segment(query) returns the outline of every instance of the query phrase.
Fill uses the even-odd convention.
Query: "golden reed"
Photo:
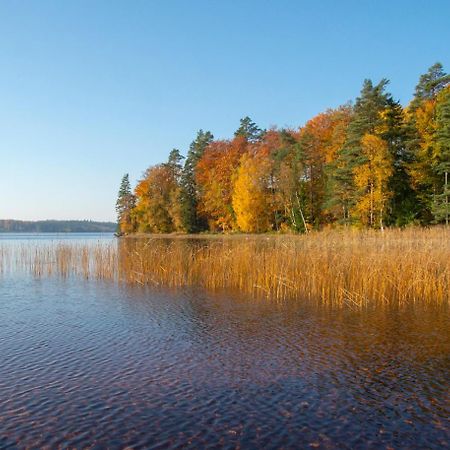
[[[218,237],[189,236],[133,238],[123,238],[114,243],[90,245],[65,243],[26,245],[14,250],[0,246],[0,274],[13,267],[21,267],[31,271],[36,276],[60,275],[64,277],[74,275],[144,285],[179,287],[194,286],[215,290],[230,289],[253,295],[281,299],[307,299],[336,306],[360,307],[375,304],[449,304],[450,260],[450,229],[441,227],[428,229],[412,228],[403,230],[369,231],[343,230],[325,231],[298,236],[286,235],[237,235]]]

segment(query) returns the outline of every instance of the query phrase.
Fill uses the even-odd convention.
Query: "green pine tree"
[[[436,166],[436,170],[442,182],[441,193],[437,194],[433,207],[433,213],[437,222],[444,221],[448,226],[449,222],[449,216],[450,212],[449,208],[450,190],[450,137],[450,87],[439,94],[436,110],[436,145],[438,153],[438,162]]]
[[[382,111],[393,101],[391,95],[384,91],[389,81],[383,78],[377,85],[373,85],[371,80],[365,79],[360,95],[356,100],[353,110],[353,117],[348,127],[346,142],[338,153],[338,157],[331,169],[332,175],[329,179],[328,192],[330,196],[326,202],[329,207],[338,205],[342,211],[341,222],[345,224],[353,223],[354,219],[351,215],[351,211],[361,194],[355,187],[354,178],[354,169],[367,162],[361,150],[361,140],[366,133],[374,134],[383,123]]]
[[[251,119],[250,117],[246,116],[240,120],[240,125],[236,132],[234,133],[235,137],[242,136],[249,142],[256,142],[261,140],[265,133],[265,130],[260,129]]]
[[[213,140],[214,136],[208,131],[199,130],[195,139],[190,145],[185,162],[180,181],[181,185],[181,195],[180,199],[181,205],[183,226],[186,231],[190,233],[198,232],[207,229],[207,225],[203,219],[198,215],[197,210],[199,193],[197,184],[195,178],[196,167],[206,148]]]
[[[134,232],[134,225],[133,221],[132,212],[136,204],[136,199],[131,190],[131,187],[129,179],[129,175],[128,173],[123,176],[120,186],[117,200],[116,204],[116,208],[118,224],[118,231],[120,234]]]
[[[432,99],[443,89],[450,83],[450,75],[445,72],[441,63],[437,62],[429,68],[426,74],[421,75],[418,83],[415,89],[415,95],[411,105],[412,108],[419,106],[422,101],[428,99]]]
[[[392,193],[388,208],[389,212],[389,217],[388,224],[394,224],[397,226],[403,226],[414,221],[419,213],[418,204],[418,200],[412,186],[411,178],[408,169],[409,165],[412,161],[412,157],[407,147],[407,142],[409,137],[407,123],[406,125],[403,109],[399,102],[392,99],[388,99],[388,103],[384,112],[384,127],[379,136],[387,142],[393,161],[393,174],[389,182],[388,188]]]
[[[170,152],[167,163],[165,163],[165,166],[169,168],[171,171],[175,180],[178,182],[180,182],[182,174],[183,169],[183,165],[182,162],[184,158],[180,153],[179,149],[174,149]]]

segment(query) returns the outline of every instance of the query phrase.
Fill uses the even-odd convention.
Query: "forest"
[[[98,222],[87,220],[54,220],[32,221],[6,220],[0,220],[0,232],[4,233],[11,232],[43,233],[90,232],[112,232],[116,231],[116,225],[112,222]]]
[[[148,167],[133,190],[127,173],[122,180],[116,205],[120,233],[155,233],[242,232],[249,233],[282,232],[303,233],[328,227],[348,226],[376,229],[414,225],[449,224],[450,122],[450,77],[438,62],[419,78],[411,103],[404,107],[387,90],[389,80],[383,79],[376,84],[365,79],[358,99],[319,114],[297,129],[260,129],[249,117],[245,117],[231,139],[217,141],[211,132],[200,130],[184,157],[178,149],[172,149],[166,162]]]

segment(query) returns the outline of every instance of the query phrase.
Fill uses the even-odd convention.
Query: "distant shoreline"
[[[53,220],[31,221],[9,220],[0,220],[0,233],[82,233],[109,232],[114,233],[117,229],[117,225],[113,222],[101,222],[86,220]]]

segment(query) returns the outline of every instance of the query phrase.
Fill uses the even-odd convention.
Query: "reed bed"
[[[161,237],[125,238],[109,244],[85,245],[65,243],[42,245],[25,245],[13,251],[0,247],[0,273],[15,267],[26,269],[38,277],[53,275],[101,279],[141,285],[180,287],[194,286],[214,290],[231,289],[257,297],[261,296],[283,300],[289,299],[310,300],[336,306],[362,307],[372,305],[412,304],[449,304],[450,260],[450,229],[441,227],[428,229],[414,228],[403,230],[394,229],[383,232],[346,230],[321,232],[298,236],[235,236],[219,238]]]

